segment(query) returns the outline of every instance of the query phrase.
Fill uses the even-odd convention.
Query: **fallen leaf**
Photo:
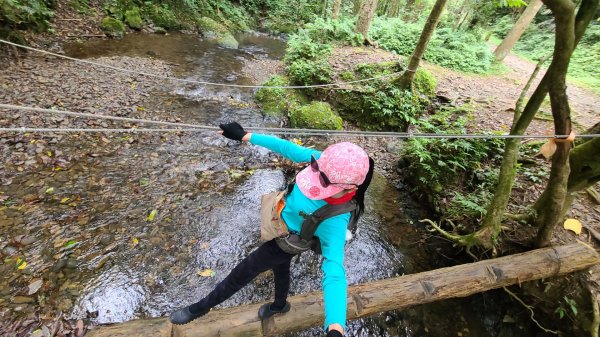
[[[32,295],[36,293],[42,286],[43,284],[43,280],[39,279],[33,282],[28,285],[28,295]]]
[[[79,337],[83,336],[84,334],[84,322],[82,320],[78,320],[76,326],[76,336]]]
[[[570,230],[574,232],[574,233],[578,235],[580,234],[582,229],[582,225],[581,222],[575,219],[567,219],[564,223],[563,227],[568,230]]]
[[[70,199],[71,198],[66,197],[62,199],[61,199],[60,203],[63,204],[67,203]]]
[[[54,188],[52,187],[50,187],[46,189],[45,193],[50,194],[54,192]]]
[[[555,152],[557,148],[557,146],[554,140],[555,139],[551,139],[543,145],[540,149],[540,153],[547,159],[551,157]]]
[[[132,242],[135,247],[139,242],[139,239],[135,238],[132,238]]]
[[[64,244],[64,248],[70,248],[74,246],[78,243],[76,240],[70,240],[68,241]]]
[[[155,209],[153,210],[152,210],[148,216],[148,218],[146,218],[150,221],[153,221],[157,212],[157,210]]]
[[[27,266],[27,264],[25,260],[20,258],[18,258],[16,264],[18,269],[21,270],[25,269]]]
[[[197,274],[198,276],[207,277],[211,277],[215,276],[216,272],[211,269],[206,269],[202,271],[198,271]]]
[[[47,151],[47,155],[48,157],[52,157],[52,152],[51,151]]]

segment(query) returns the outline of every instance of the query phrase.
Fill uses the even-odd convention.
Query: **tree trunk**
[[[375,13],[377,6],[377,0],[363,0],[359,15],[356,26],[356,32],[362,34],[363,38],[368,42],[368,32],[370,25],[372,19]]]
[[[328,0],[323,0],[322,7],[322,15],[320,15],[324,18],[328,17],[327,16],[327,10],[328,4]]]
[[[508,139],[505,146],[506,150],[510,145],[511,151],[505,153],[502,161],[499,178],[499,183],[482,222],[482,226],[480,230],[483,233],[489,233],[489,245],[493,246],[493,239],[499,234],[500,226],[511,192],[518,155],[518,150],[520,146],[520,142],[512,142]],[[529,125],[540,107],[548,91],[549,78],[556,67],[555,62],[553,61],[536,89],[528,101],[523,111],[520,115],[515,114],[516,121],[513,122],[510,135],[523,135]],[[575,27],[575,44],[577,44],[583,35],[596,10],[599,0],[583,0],[578,13]],[[508,184],[504,183],[507,181],[511,182]]]
[[[405,88],[409,88],[413,80],[418,67],[430,39],[434,32],[441,15],[445,7],[447,0],[436,0],[421,34],[420,38],[411,57],[407,69],[398,80],[399,85]]]
[[[570,245],[541,249],[513,255],[398,277],[349,286],[347,300],[347,318],[351,320],[390,310],[406,308],[410,306],[451,298],[463,297],[480,292],[533,280],[557,276],[585,269],[600,263],[598,253],[590,246],[584,243],[575,243]],[[290,312],[261,321],[257,314],[258,309],[263,303],[245,305],[214,310],[187,325],[171,325],[166,318],[147,320],[139,320],[93,329],[86,334],[87,337],[107,337],[117,336],[140,337],[152,336],[157,337],[190,337],[277,336],[286,333],[291,333],[323,324],[323,308],[322,291],[288,297],[292,308]]]
[[[569,159],[571,170],[568,181],[567,188],[568,195],[563,206],[562,217],[564,217],[570,209],[577,193],[592,186],[600,181],[600,138],[582,138],[577,146],[571,151]],[[600,122],[584,133],[588,134],[600,134]]]
[[[387,9],[386,16],[390,18],[393,18],[398,16],[400,7],[400,0],[390,0],[390,2]]]
[[[551,9],[555,19],[555,46],[552,64],[554,68],[549,78],[549,93],[555,128],[555,134],[568,135],[571,131],[570,109],[566,92],[566,77],[570,59],[575,47],[575,4],[570,0],[546,0],[545,4]],[[567,184],[570,171],[569,156],[572,144],[562,141],[557,143],[557,149],[553,156],[550,177],[546,188],[536,203],[535,209],[538,210],[536,222],[539,228],[535,246],[540,247],[547,246],[550,242],[555,226],[560,222],[567,192]]]
[[[337,19],[339,17],[341,6],[341,0],[334,0],[332,16],[333,19]]]
[[[353,13],[354,15],[358,15],[360,13],[360,9],[362,5],[362,1],[360,0],[353,0]]]
[[[494,52],[495,59],[499,62],[503,60],[513,47],[520,37],[525,30],[529,25],[543,4],[541,0],[531,0],[526,8],[512,28]]]

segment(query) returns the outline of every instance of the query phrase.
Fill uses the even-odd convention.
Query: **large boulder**
[[[209,38],[216,39],[217,43],[224,48],[228,48],[237,49],[239,45],[238,41],[234,38],[230,31],[223,25],[208,17],[201,17],[196,21],[196,25],[199,32],[203,37]]]
[[[138,7],[134,7],[133,9],[128,10],[124,12],[125,21],[129,27],[133,29],[138,30],[142,29],[143,25],[143,21],[141,17],[140,11]]]
[[[343,121],[331,108],[329,104],[325,102],[314,101],[307,105],[301,105],[295,106],[290,109],[289,116],[291,126],[297,128],[323,129],[334,130],[341,130]]]
[[[125,28],[124,24],[120,21],[114,18],[110,17],[106,17],[102,19],[100,27],[106,35],[111,37],[118,38],[122,38],[125,32]]]

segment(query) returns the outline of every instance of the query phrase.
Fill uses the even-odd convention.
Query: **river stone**
[[[34,298],[25,296],[16,296],[12,298],[12,303],[17,304],[33,303],[35,301]]]
[[[73,305],[73,303],[71,299],[69,298],[62,298],[59,302],[57,308],[61,311],[66,312],[72,309]]]

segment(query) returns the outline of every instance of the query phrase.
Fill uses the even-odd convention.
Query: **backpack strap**
[[[332,204],[327,204],[318,209],[310,215],[303,212],[299,213],[304,219],[301,228],[300,237],[307,242],[313,239],[315,233],[320,223],[332,217],[350,212],[354,213],[357,208],[357,202],[353,199],[348,202],[341,204],[334,205]]]

